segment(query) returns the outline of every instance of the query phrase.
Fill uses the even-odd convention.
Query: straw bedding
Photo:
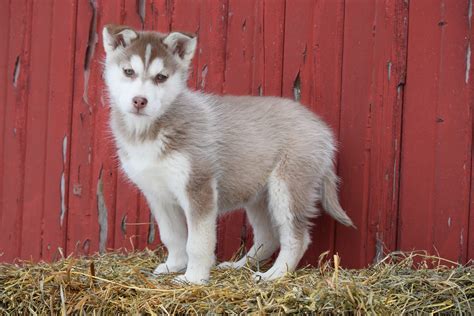
[[[251,269],[233,270],[213,270],[210,283],[204,286],[194,286],[173,283],[173,275],[155,277],[150,273],[156,265],[163,260],[164,251],[160,249],[153,252],[149,250],[129,253],[114,252],[85,258],[66,258],[53,263],[40,263],[0,264],[0,314],[100,314],[105,315],[121,313],[133,314],[214,313],[313,313],[336,314],[344,313],[357,314],[445,313],[468,314],[473,313],[474,301],[474,273],[472,264],[464,266],[422,253],[391,253],[380,262],[366,269],[356,270],[342,269],[339,264],[339,257],[335,256],[329,260],[326,255],[321,257],[317,268],[304,268],[278,281],[271,283],[254,283]]]

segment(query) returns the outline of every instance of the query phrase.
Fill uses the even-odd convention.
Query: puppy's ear
[[[116,49],[120,47],[126,47],[130,45],[132,41],[138,38],[138,33],[128,26],[116,25],[109,24],[104,27],[102,32],[103,36],[103,43],[105,52],[108,54],[112,52]]]
[[[167,35],[163,40],[163,42],[169,51],[180,60],[181,60],[183,64],[188,66],[193,57],[197,44],[197,37],[195,36],[179,32],[172,32]]]

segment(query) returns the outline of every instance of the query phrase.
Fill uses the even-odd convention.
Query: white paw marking
[[[154,271],[153,274],[157,275],[164,274],[174,273],[178,272],[182,272],[186,267],[186,266],[181,267],[179,266],[169,265],[165,263],[160,263]]]
[[[277,271],[271,269],[265,272],[257,272],[253,274],[253,278],[257,283],[260,282],[273,281],[282,277],[286,275],[286,271],[277,270]]]
[[[245,262],[243,263],[240,261],[235,262],[229,261],[225,261],[227,262],[223,262],[218,265],[217,268],[222,269],[239,269],[245,266]]]
[[[173,279],[173,282],[178,284],[187,285],[191,284],[200,285],[205,284],[209,281],[206,279],[200,278],[192,275],[188,275],[184,274],[185,275],[179,275]]]

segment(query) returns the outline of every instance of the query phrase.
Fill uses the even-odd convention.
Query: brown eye
[[[124,71],[123,69],[124,73],[127,77],[131,77],[134,76],[135,73],[133,69],[124,69]]]
[[[158,74],[157,76],[156,74],[155,81],[155,82],[160,83],[161,83],[165,82],[168,78],[168,76],[162,74]]]

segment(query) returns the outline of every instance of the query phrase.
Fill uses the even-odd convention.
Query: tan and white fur
[[[189,90],[186,85],[188,70],[196,48],[197,38],[178,32],[167,34],[137,31],[125,26],[107,25],[102,32],[106,54],[104,75],[111,103],[110,125],[115,139],[122,169],[129,178],[143,192],[158,223],[161,238],[168,251],[168,259],[154,270],[155,274],[186,271],[177,279],[193,283],[205,283],[215,262],[216,224],[218,214],[244,207],[254,232],[254,245],[240,261],[221,263],[221,267],[240,268],[248,262],[252,264],[268,259],[276,250],[280,249],[277,259],[269,271],[254,273],[257,279],[272,280],[294,271],[310,242],[309,228],[313,217],[318,216],[317,201],[334,218],[347,226],[353,223],[339,205],[337,195],[337,179],[334,170],[335,141],[330,128],[319,118],[297,102],[276,97],[218,96]]]

